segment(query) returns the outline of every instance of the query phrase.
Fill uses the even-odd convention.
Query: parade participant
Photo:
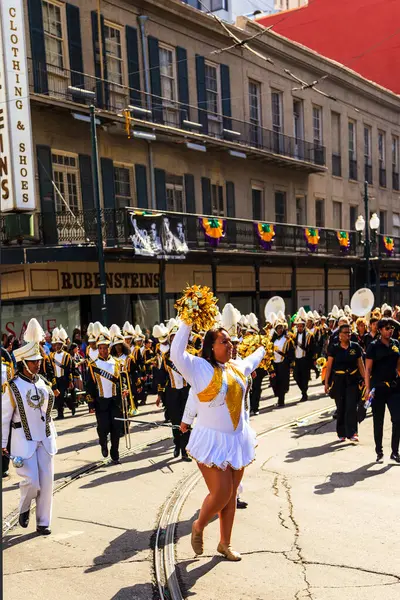
[[[127,399],[129,404],[129,415],[134,416],[138,414],[137,406],[136,406],[134,394],[132,390],[136,390],[135,386],[132,388],[129,371],[131,367],[130,356],[130,349],[118,325],[112,324],[109,331],[111,340],[110,351],[111,356],[115,359],[118,364],[120,372],[127,373],[128,380],[126,382],[126,387],[128,391]]]
[[[358,317],[355,323],[356,325],[356,336],[357,342],[365,353],[369,345],[373,339],[367,329],[367,323],[365,317]]]
[[[262,386],[262,382],[266,374],[266,370],[260,367],[255,370],[249,384],[250,406],[250,413],[254,416],[259,415],[259,406],[261,398]],[[259,335],[260,333],[258,324],[258,320],[254,313],[250,313],[247,318],[248,325],[245,337],[250,336]],[[236,343],[236,338],[230,334],[232,342]],[[224,319],[221,325],[224,326]],[[229,329],[227,333],[230,333]]]
[[[298,315],[294,322],[296,329],[293,340],[294,348],[294,357],[295,363],[293,375],[302,395],[301,402],[307,401],[308,397],[307,393],[310,379],[311,368],[313,363],[315,351],[315,345],[314,336],[306,329],[304,316],[300,313],[300,309]]]
[[[177,302],[179,313],[183,321],[171,345],[171,357],[175,365],[192,387],[198,399],[198,417],[188,445],[188,452],[196,460],[210,492],[202,504],[198,519],[192,525],[192,546],[196,554],[203,554],[203,531],[215,515],[220,515],[220,542],[216,550],[230,560],[241,560],[240,554],[232,550],[230,544],[236,506],[237,490],[243,476],[244,468],[255,459],[255,434],[250,427],[246,415],[244,400],[247,388],[247,378],[258,366],[264,356],[264,348],[259,349],[237,365],[231,363],[232,345],[229,334],[222,327],[212,328],[216,311],[214,298],[209,289],[195,286],[187,289],[182,299]],[[194,356],[186,351],[192,324],[199,330],[206,330],[201,357]],[[182,431],[186,432],[190,423],[190,412],[186,411],[181,425]]]
[[[275,407],[282,408],[285,404],[285,394],[289,391],[290,379],[290,367],[294,354],[294,348],[292,339],[288,337],[287,330],[288,326],[283,314],[280,312],[277,316],[274,326],[275,333],[272,338],[274,346],[274,350],[273,369],[270,375],[271,386],[278,401]]]
[[[17,374],[6,384],[6,388],[2,396],[2,445],[3,453],[7,452],[7,442],[11,425],[11,454],[23,458],[23,465],[15,470],[22,479],[20,486],[19,523],[25,529],[29,523],[31,502],[36,498],[36,512],[37,532],[41,535],[50,535],[53,494],[54,468],[54,456],[57,452],[55,428],[51,418],[54,396],[51,389],[38,373],[42,357],[39,346],[43,331],[39,325],[37,341],[32,341],[15,350],[15,356],[17,363]]]
[[[330,380],[331,372],[333,375],[333,386],[331,393],[335,399],[337,410],[337,426],[336,426],[338,438],[342,441],[348,439],[354,442],[359,442],[358,433],[357,408],[361,395],[359,385],[360,379],[365,377],[362,348],[356,343],[350,340],[350,324],[342,324],[339,328],[339,343],[331,346],[328,355],[328,360],[325,378],[325,392],[328,394],[330,390]]]
[[[52,341],[53,351],[50,355],[50,359],[55,375],[57,389],[59,393],[56,398],[55,405],[58,414],[56,420],[64,419],[64,404],[66,403],[74,416],[76,411],[74,398],[68,395],[68,391],[73,389],[73,364],[70,354],[63,349],[67,338],[67,334],[61,325],[60,328],[55,328],[53,331]]]
[[[155,325],[152,332],[153,336],[157,341],[155,349],[155,355],[156,359],[153,368],[153,392],[157,394],[160,390],[158,389],[160,372],[162,365],[162,357],[163,353],[169,350],[168,337],[168,333],[167,329],[163,323]]]
[[[146,403],[147,393],[145,389],[146,379],[145,365],[143,355],[145,337],[139,325],[136,324],[133,336],[134,346],[131,352],[131,364],[130,366],[132,369],[134,364],[134,371],[140,381],[136,387],[136,402],[137,406],[143,405]]]
[[[2,394],[5,390],[7,381],[9,381],[14,375],[14,367],[13,362],[11,356],[7,350],[3,347],[1,347],[1,388]],[[4,478],[8,476],[9,464],[9,459],[7,455],[3,453],[2,458],[2,477]],[[9,454],[10,448],[11,432],[10,432],[8,441],[7,446],[7,450]]]
[[[99,334],[101,330],[101,326],[100,322],[96,322],[96,324],[92,323],[89,323],[87,330],[88,341],[88,345],[86,349],[86,358],[89,360],[96,360],[98,357],[98,350],[96,344],[96,338],[98,334]],[[97,330],[97,335],[95,334]]]
[[[144,344],[144,348],[143,355],[145,374],[145,399],[143,404],[146,404],[147,395],[152,392],[153,384],[153,369],[157,359],[155,352],[153,349],[153,343],[151,337],[146,337]]]
[[[173,428],[172,430],[174,446],[174,457],[177,458],[181,454],[182,460],[186,462],[192,462],[186,450],[190,434],[189,430],[184,433],[178,428],[182,421],[189,392],[189,386],[171,359],[170,350],[163,354],[162,366],[159,376],[159,381],[160,391],[157,400],[157,406],[163,403],[167,410]],[[169,330],[169,344],[171,345],[178,329],[178,324]]]
[[[391,415],[392,425],[391,454],[390,458],[400,464],[399,448],[400,434],[400,386],[399,382],[400,362],[400,346],[397,340],[392,339],[393,328],[390,319],[382,318],[378,323],[379,338],[374,340],[367,348],[365,376],[366,397],[368,397],[371,389],[375,389],[372,405],[375,447],[378,463],[383,459],[383,431],[386,404]]]
[[[127,395],[127,390],[121,390],[120,369],[118,362],[114,357],[110,356],[109,349],[111,341],[109,331],[104,327],[96,341],[99,357],[90,363],[88,367],[86,386],[87,393],[93,401],[96,415],[98,435],[103,457],[108,457],[108,438],[109,433],[111,443],[110,454],[113,464],[120,464],[119,455],[119,445],[121,429],[120,422],[115,418],[123,418],[122,409],[122,394]]]
[[[374,310],[371,315],[369,325],[369,327],[370,343],[379,337],[378,324],[379,320],[381,319],[381,315],[379,311],[380,310]]]
[[[135,334],[135,331],[132,325],[127,321],[126,321],[123,326],[122,331],[125,341],[129,347],[131,353],[134,349],[133,338]]]

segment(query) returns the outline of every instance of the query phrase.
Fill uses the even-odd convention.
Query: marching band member
[[[373,339],[370,333],[368,332],[366,319],[363,317],[359,317],[356,321],[356,336],[357,342],[365,353],[369,345]]]
[[[96,341],[99,357],[88,365],[86,386],[87,392],[94,404],[97,423],[97,431],[103,457],[108,457],[108,433],[111,441],[110,454],[113,464],[120,464],[119,457],[119,445],[121,429],[120,422],[114,418],[122,418],[122,399],[121,394],[127,394],[127,390],[121,390],[120,375],[120,367],[118,362],[114,357],[110,356],[109,349],[111,341],[109,331],[104,327]]]
[[[120,372],[126,372],[129,378],[128,391],[128,400],[130,407],[129,412],[130,416],[134,416],[138,414],[138,411],[135,402],[135,398],[132,389],[136,390],[135,386],[132,388],[129,371],[131,367],[130,354],[130,349],[118,325],[113,324],[109,331],[111,340],[110,351],[111,356],[115,359],[118,364]]]
[[[1,347],[1,388],[2,394],[5,390],[7,381],[9,381],[14,375],[14,367],[12,359],[10,354],[5,348]],[[9,457],[3,453],[2,458],[2,477],[4,478],[8,476],[9,464]],[[10,448],[11,432],[10,432],[8,441],[7,446],[7,450],[9,454]]]
[[[201,358],[186,351],[190,335],[193,311],[193,306],[202,306],[200,315],[212,315],[215,300],[207,288],[192,287],[187,289],[183,297],[178,303],[183,321],[171,345],[171,359],[181,374],[190,384],[199,401],[197,421],[188,444],[188,452],[196,460],[210,492],[202,504],[198,519],[192,525],[192,547],[196,554],[203,554],[203,530],[217,513],[220,520],[220,541],[217,550],[229,560],[236,561],[241,560],[241,555],[231,549],[230,543],[236,507],[237,490],[243,476],[244,468],[255,459],[255,433],[250,427],[246,414],[244,403],[247,387],[247,377],[257,368],[264,356],[264,348],[260,348],[254,353],[239,363],[232,364],[232,344],[229,334],[221,327],[209,329],[214,318],[208,318],[208,326],[200,327],[208,330],[204,339]],[[190,407],[185,412],[181,426],[182,431],[186,432],[191,421]]]
[[[134,334],[135,336],[135,331],[133,327],[129,322],[130,321],[126,321],[123,326],[122,331],[125,340],[130,349],[131,354],[134,349],[133,340]]]
[[[261,398],[262,386],[262,382],[266,374],[265,369],[259,367],[254,372],[252,381],[250,383],[249,394],[250,392],[250,413],[255,416],[259,415],[259,406]],[[258,325],[258,320],[254,313],[250,313],[247,318],[248,324],[248,328],[246,334],[251,336],[261,334]],[[234,341],[234,338],[230,338]]]
[[[275,333],[272,338],[274,346],[274,351],[273,370],[270,375],[271,386],[278,401],[275,407],[282,408],[285,404],[285,394],[289,391],[290,379],[290,366],[293,359],[294,351],[293,341],[287,334],[288,325],[282,312],[279,312],[274,327]]]
[[[365,376],[366,397],[368,397],[371,389],[375,389],[374,397],[372,402],[375,448],[377,456],[376,461],[380,462],[383,458],[383,447],[382,443],[385,411],[387,405],[391,415],[392,425],[391,454],[390,458],[400,464],[399,446],[400,438],[400,392],[399,387],[400,359],[400,343],[391,337],[393,326],[390,319],[383,318],[377,323],[380,337],[372,342],[367,349]]]
[[[146,394],[144,404],[146,403],[147,395],[152,392],[153,384],[153,369],[155,364],[157,360],[155,352],[153,349],[153,342],[151,338],[146,338],[144,344],[143,358],[144,362],[145,382],[145,386],[144,384]]]
[[[140,385],[137,389],[136,398],[137,406],[144,405],[146,401],[147,394],[145,389],[146,377],[145,365],[143,356],[145,335],[143,333],[138,323],[135,327],[133,340],[134,342],[134,346],[131,353],[133,363],[135,364],[136,371],[140,380]]]
[[[86,358],[90,361],[95,361],[98,357],[98,350],[96,344],[96,329],[100,333],[102,325],[97,321],[96,324],[90,322],[87,329],[88,341],[88,345],[86,349]]]
[[[50,353],[50,359],[55,375],[57,389],[59,393],[56,398],[55,405],[58,414],[56,420],[64,419],[64,404],[66,403],[74,416],[76,409],[74,399],[68,395],[68,390],[73,389],[73,365],[71,355],[63,349],[68,335],[61,325],[60,328],[55,328],[52,333],[52,342],[53,352]]]
[[[295,365],[293,375],[302,395],[301,402],[307,401],[308,397],[307,393],[310,379],[311,368],[313,363],[315,350],[315,344],[314,337],[310,331],[306,329],[304,314],[305,310],[301,311],[301,307],[294,323],[296,327],[296,332],[293,339],[294,349],[294,355]]]
[[[23,478],[20,485],[19,524],[25,529],[29,523],[31,501],[36,498],[36,512],[37,532],[41,535],[50,535],[53,494],[54,468],[54,456],[57,452],[56,441],[56,433],[51,415],[55,395],[45,380],[38,374],[42,357],[39,346],[40,341],[44,333],[36,319],[36,341],[31,341],[13,352],[17,363],[17,374],[6,384],[6,388],[2,396],[2,445],[3,453],[7,452],[6,446],[11,425],[12,430],[11,441],[11,455],[22,457],[24,465],[16,469],[17,474]],[[29,331],[32,335],[32,325]]]
[[[176,459],[181,453],[182,460],[186,462],[191,462],[191,458],[187,454],[186,448],[189,440],[190,432],[186,431],[184,434],[179,428],[183,417],[189,392],[189,386],[171,359],[170,350],[163,354],[162,365],[159,378],[160,391],[157,400],[157,407],[163,402],[166,407],[173,428],[172,430],[174,445],[175,446],[173,455]],[[178,323],[169,330],[169,342],[171,346],[178,328]]]

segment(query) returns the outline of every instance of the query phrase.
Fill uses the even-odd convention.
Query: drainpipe
[[[148,110],[152,110],[151,102],[149,68],[146,41],[145,24],[148,19],[147,15],[140,15],[138,18],[141,36],[142,59],[144,68],[144,80],[146,96],[146,106]],[[152,209],[156,209],[155,189],[154,166],[153,154],[151,141],[148,141],[148,162],[150,174],[150,203]]]

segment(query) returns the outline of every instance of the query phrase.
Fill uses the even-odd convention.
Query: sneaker
[[[345,442],[346,440],[346,438],[344,437],[340,437],[337,439],[341,442]]]
[[[357,443],[359,442],[359,438],[358,434],[354,434],[350,439],[351,442],[357,442]]]
[[[258,410],[256,411],[254,411],[253,414],[255,416],[259,415],[260,413]]]
[[[248,503],[237,498],[237,509],[246,509],[248,505]]]

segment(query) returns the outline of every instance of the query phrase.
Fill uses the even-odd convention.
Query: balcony
[[[364,179],[368,184],[372,184],[373,182],[372,169],[372,165],[367,163],[365,163],[364,168]]]
[[[325,147],[275,131],[267,129],[259,125],[220,114],[211,113],[204,108],[200,108],[150,94],[77,72],[55,68],[49,65],[39,66],[30,59],[29,64],[30,87],[33,97],[45,102],[55,99],[60,102],[88,107],[93,102],[104,111],[104,117],[108,112],[121,116],[122,111],[129,107],[133,125],[143,130],[148,130],[165,140],[171,139],[180,144],[191,141],[211,147],[245,153],[247,158],[254,158],[273,163],[277,166],[291,167],[311,172],[324,172],[326,161]],[[83,98],[70,86],[96,93],[96,100]]]
[[[399,173],[393,170],[392,173],[392,186],[393,190],[398,191],[400,190],[399,183]]]
[[[185,233],[186,243],[190,252],[203,254],[212,252],[218,255],[228,254],[245,255],[262,255],[266,258],[276,256],[304,255],[315,256],[307,249],[304,226],[274,223],[275,237],[270,251],[263,250],[256,233],[253,221],[247,220],[226,218],[226,235],[221,241],[217,249],[212,249],[206,239],[199,221],[200,215],[190,215],[165,211],[162,215],[169,218],[172,223],[182,222]],[[12,234],[6,225],[7,215],[0,216],[0,241],[2,247],[41,247],[76,248],[82,257],[82,247],[95,247],[97,238],[97,219],[95,210],[87,210],[73,214],[68,212],[36,215],[35,236],[28,236],[25,231],[17,232],[14,224]],[[132,237],[134,231],[132,221],[128,209],[104,209],[101,211],[103,238],[106,251],[111,252],[129,250],[130,255],[134,256]],[[333,256],[342,256],[336,230],[320,228],[319,231],[320,239],[316,255]],[[350,249],[346,256],[359,256],[356,232],[349,232],[351,244]],[[162,217],[157,221],[160,225]]]

